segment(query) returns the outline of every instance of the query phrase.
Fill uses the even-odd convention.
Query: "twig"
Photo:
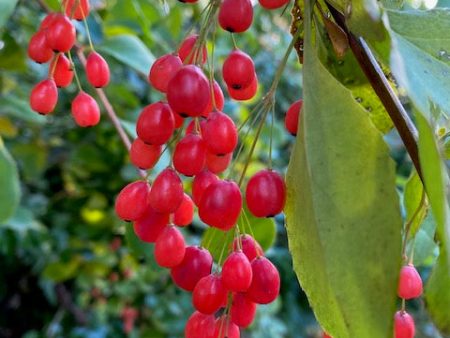
[[[76,321],[80,325],[85,325],[88,323],[88,319],[87,314],[82,311],[78,306],[73,303],[73,300],[71,295],[67,289],[64,284],[55,284],[55,291],[58,301],[62,308],[66,310],[73,315]]]

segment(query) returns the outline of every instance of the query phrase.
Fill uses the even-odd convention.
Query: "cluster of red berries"
[[[85,20],[89,13],[90,7],[88,0],[65,0],[61,3],[66,13],[49,13],[42,22],[37,32],[31,37],[28,48],[28,56],[37,63],[49,63],[48,77],[37,84],[32,90],[30,96],[30,105],[33,110],[42,115],[47,115],[54,110],[58,100],[58,88],[65,88],[72,83],[75,73],[74,65],[71,60],[70,53],[76,42],[76,29],[71,19],[80,20]],[[100,109],[94,98],[82,90],[78,83],[80,91],[72,102],[71,111],[75,122],[82,127],[94,126],[100,121]],[[95,88],[101,88],[109,84],[110,72],[108,64],[100,54],[92,50],[87,58],[86,67],[86,74],[88,82]]]

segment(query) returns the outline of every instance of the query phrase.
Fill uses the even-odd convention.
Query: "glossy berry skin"
[[[214,338],[240,338],[240,332],[239,327],[226,317],[222,315],[222,317],[216,319],[215,325]]]
[[[199,280],[211,273],[213,261],[212,257],[208,250],[199,247],[189,246],[186,250],[184,258],[182,262],[171,270],[171,276],[175,284],[186,291],[193,291]]]
[[[143,142],[140,138],[136,138],[133,142],[130,149],[130,159],[133,164],[137,167],[144,170],[151,169],[157,162],[161,154],[162,150],[162,145],[150,145]]]
[[[238,245],[238,239],[236,238],[234,239],[233,244],[233,250],[238,250],[239,246],[239,244],[242,248],[243,253],[247,256],[248,260],[251,262],[257,257],[263,255],[263,251],[261,247],[257,241],[251,236],[247,234],[245,234],[240,236],[240,242]]]
[[[46,39],[46,35],[45,31],[40,30],[34,34],[31,38],[29,42],[28,49],[28,54],[29,58],[38,63],[45,63],[51,60],[52,56],[53,56],[53,52],[47,45]]]
[[[237,129],[232,119],[227,115],[219,111],[214,111],[207,118],[204,130],[203,137],[209,152],[218,155],[224,155],[233,152],[237,145],[238,141],[238,134]]]
[[[259,0],[260,5],[266,9],[273,10],[271,9],[276,9],[284,6],[288,4],[289,2],[289,0]]]
[[[175,123],[173,114],[168,104],[161,102],[156,102],[145,107],[139,116],[136,127],[137,134],[141,140],[148,144],[161,145],[167,142],[171,137],[174,131]]]
[[[167,96],[168,102],[173,111],[184,117],[196,117],[201,115],[208,105],[211,95],[208,81],[200,68],[193,65],[189,65],[182,68],[173,76],[168,85]]]
[[[238,101],[246,101],[251,99],[256,95],[258,88],[258,80],[256,74],[252,82],[248,87],[240,89],[235,89],[229,86],[227,87],[230,97]]]
[[[291,135],[296,136],[298,131],[299,116],[303,104],[303,100],[298,100],[293,103],[289,108],[286,114],[285,119],[285,126],[287,130]]]
[[[221,5],[219,12],[218,18],[220,26],[225,30],[234,33],[240,33],[245,31],[251,26],[253,19],[253,9],[252,4],[250,0],[224,0]]]
[[[260,171],[249,179],[246,189],[246,200],[248,208],[253,215],[257,217],[272,217],[283,211],[286,198],[286,186],[283,177],[275,171],[268,169]]]
[[[333,338],[331,336],[324,332],[323,334],[323,338]]]
[[[30,96],[30,108],[40,114],[45,115],[51,113],[54,109],[57,103],[58,99],[58,91],[54,79],[45,79],[38,83],[32,90]]]
[[[178,208],[173,215],[173,223],[178,226],[182,227],[190,225],[192,223],[194,215],[194,204],[190,196],[185,193],[184,194],[182,202]]]
[[[230,254],[223,264],[222,273],[222,281],[225,288],[230,291],[235,292],[243,292],[247,291],[251,284],[253,272],[252,271],[252,267],[246,255],[241,251],[237,251]]]
[[[203,112],[201,116],[206,118],[212,112],[214,108],[214,104],[215,104],[216,110],[221,111],[223,110],[225,101],[223,92],[219,84],[215,81],[214,82],[213,87],[211,91],[211,95],[210,100],[207,107]],[[214,96],[214,103],[213,100],[213,94]]]
[[[280,288],[280,277],[277,269],[267,258],[260,256],[251,262],[252,267],[253,277],[251,285],[247,292],[248,298],[254,302],[260,304],[267,304],[273,302],[278,296]]]
[[[195,34],[188,37],[183,41],[178,51],[180,59],[185,64],[194,64],[199,58],[198,51],[192,51],[199,36]],[[207,60],[207,50],[205,46],[203,46],[201,60],[201,64],[205,64]]]
[[[41,31],[44,31],[48,29],[55,18],[59,16],[61,14],[56,12],[51,12],[46,15],[44,19],[41,23],[39,27],[40,32]]]
[[[210,171],[216,174],[219,174],[225,171],[228,167],[231,162],[233,153],[229,153],[224,155],[217,155],[213,154],[208,151],[207,150],[206,157],[206,168]]]
[[[215,319],[213,315],[206,315],[196,311],[191,315],[186,324],[185,331],[185,338],[214,338],[215,323]]]
[[[65,12],[68,17],[71,17],[76,20],[80,21],[84,19],[88,16],[90,11],[90,7],[89,0],[63,0],[62,5],[64,9],[65,7]]]
[[[53,78],[58,88],[65,88],[71,84],[74,76],[74,72],[70,61],[64,54],[60,54],[57,58],[56,64],[55,66],[53,61],[49,69],[54,69]]]
[[[400,272],[400,277],[398,291],[398,295],[399,297],[407,300],[416,298],[420,297],[423,291],[423,285],[422,280],[418,272],[414,266],[412,264],[403,266]]]
[[[150,204],[157,212],[164,213],[172,213],[176,211],[180,205],[183,199],[183,194],[184,196],[182,181],[173,168],[166,168],[155,178],[149,197]]]
[[[237,184],[234,182],[226,180],[219,180],[209,186],[204,192],[199,205],[199,218],[205,223],[213,227],[226,231],[232,228],[236,223],[242,208],[242,198],[240,190]]]
[[[155,247],[154,252],[156,263],[162,267],[171,268],[176,266],[181,263],[184,257],[185,253],[185,242],[183,236],[179,230],[174,226],[169,226],[164,228],[164,229],[158,237],[155,243]]]
[[[97,52],[93,51],[88,55],[86,63],[86,72],[87,78],[89,82],[93,87],[97,88],[101,88],[107,86],[110,80],[110,71],[109,66],[105,59]]]
[[[394,326],[395,338],[413,338],[415,334],[415,324],[413,318],[407,312],[403,311],[399,311],[395,313],[394,322]]]
[[[150,185],[145,181],[136,181],[129,184],[122,189],[118,195],[116,199],[115,206],[115,211],[119,218],[126,221],[134,221],[138,219],[143,216],[149,205],[149,201]]]
[[[173,164],[176,170],[180,173],[186,176],[192,176],[196,175],[204,168],[206,161],[206,146],[204,141],[202,137],[197,134],[188,134],[181,139],[177,144],[174,151],[173,156]]]
[[[208,170],[205,169],[195,176],[192,186],[192,195],[194,203],[198,206],[200,205],[200,202],[204,192],[210,185],[219,181],[219,178],[214,174]]]
[[[237,90],[249,87],[254,79],[255,75],[255,69],[253,61],[248,55],[240,50],[236,49],[228,56],[224,62],[222,70],[224,81],[226,82],[227,86]]]
[[[155,61],[152,66],[149,73],[148,78],[151,85],[156,89],[161,92],[166,93],[169,81],[183,65],[181,60],[178,55],[170,54],[166,54]]]
[[[246,296],[245,293],[234,293],[233,296],[232,304],[230,313],[232,322],[240,327],[245,328],[251,325],[255,317],[257,306],[254,302],[250,301]]]
[[[152,208],[148,206],[143,215],[133,223],[134,232],[138,238],[142,241],[149,243],[154,243],[162,232],[167,226],[169,222],[169,214],[159,213]]]
[[[59,14],[54,17],[46,30],[46,36],[47,46],[51,49],[56,52],[68,52],[72,48],[75,43],[76,37],[76,33],[75,28],[69,18],[65,15]]]
[[[202,313],[207,314],[213,314],[226,302],[227,296],[227,292],[222,283],[221,277],[215,274],[211,274],[200,279],[194,289],[192,299],[193,304],[196,310]]]
[[[75,98],[72,102],[71,110],[73,118],[78,126],[83,127],[90,127],[94,126],[98,124],[100,120],[100,110],[98,105],[94,98],[85,92],[81,91]]]

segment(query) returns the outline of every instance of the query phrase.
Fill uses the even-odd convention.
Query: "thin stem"
[[[275,106],[274,108],[275,103],[274,101],[272,108],[271,109],[272,112],[271,116],[271,120],[270,134],[269,145],[269,168],[271,171],[272,167],[272,158],[273,140],[273,133],[275,114]]]
[[[56,53],[53,58],[52,62],[51,63],[49,75],[49,78],[53,79],[55,70],[60,56],[60,53]]]
[[[71,51],[68,52],[68,57],[71,64],[72,70],[73,68],[75,78],[79,91],[82,91],[82,88],[80,80],[78,76],[77,70],[76,69],[75,64],[72,57]]]
[[[235,37],[233,33],[229,33],[231,34],[232,41],[234,48],[234,49],[238,49],[237,43],[236,42]]]
[[[95,51],[94,46],[92,42],[90,31],[87,22],[87,17],[86,17],[82,7],[84,6],[79,6],[80,9],[83,17],[84,18],[83,21],[85,28],[89,44],[90,47],[92,51]]]
[[[404,237],[402,245],[402,256],[405,261],[407,259],[406,255],[406,251],[407,241],[409,237],[410,230],[413,223],[416,219],[419,213],[423,207],[425,203],[426,199],[425,191],[423,189],[422,192],[421,199],[419,203],[419,204],[411,218],[406,224],[405,227]]]

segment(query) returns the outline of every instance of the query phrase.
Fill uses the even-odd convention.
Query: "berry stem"
[[[95,51],[94,46],[92,42],[91,36],[87,21],[87,17],[86,17],[84,12],[82,6],[78,7],[80,8],[83,18],[84,18],[83,21],[85,28],[89,44],[90,47],[92,51]]]
[[[60,56],[60,53],[56,53],[53,58],[53,60],[51,64],[51,68],[49,74],[49,78],[53,79],[55,70],[57,65],[58,60]]]
[[[73,69],[77,86],[80,92],[82,91],[82,88],[81,83],[79,79],[78,74],[76,69],[75,64],[72,57],[71,51],[68,52],[68,57],[70,61],[72,69]]]
[[[405,262],[407,260],[406,251],[407,243],[412,225],[421,210],[424,206],[426,202],[426,197],[425,192],[426,191],[422,190],[421,200],[420,200],[419,204],[411,218],[405,225],[405,229],[403,241],[402,246],[402,256]]]

